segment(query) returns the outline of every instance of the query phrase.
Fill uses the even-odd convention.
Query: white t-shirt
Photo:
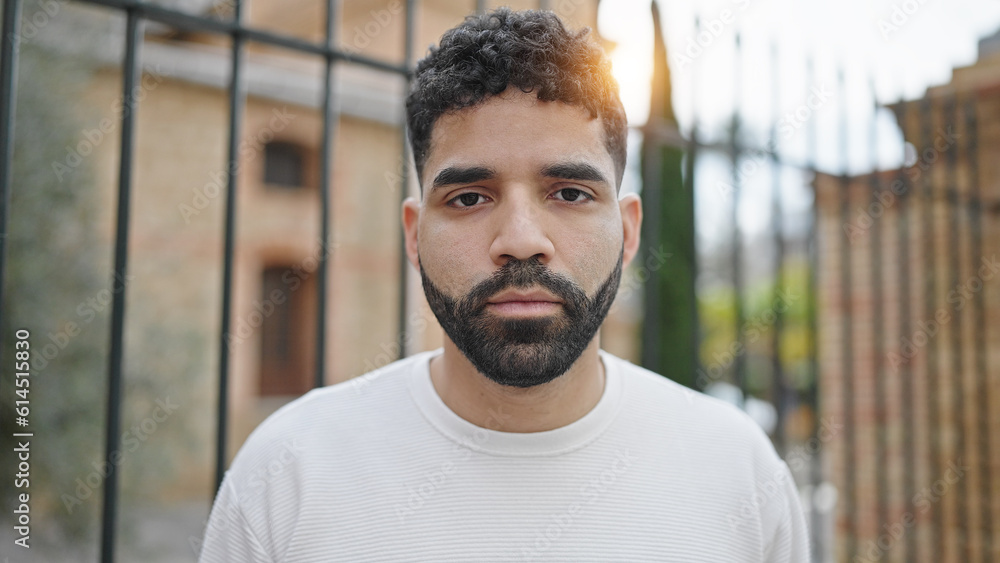
[[[535,433],[509,433],[495,430],[509,414],[491,411],[474,425],[452,412],[437,395],[429,376],[428,361],[441,350],[413,356],[351,381],[313,391],[279,410],[255,430],[237,455],[216,498],[201,551],[201,562],[445,562],[449,561],[670,562],[808,562],[807,533],[800,503],[789,471],[757,424],[739,410],[601,351],[606,385],[598,404],[578,421],[554,430]]]

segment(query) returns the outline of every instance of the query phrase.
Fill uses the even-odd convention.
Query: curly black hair
[[[600,117],[603,122],[606,146],[615,163],[617,186],[621,184],[626,158],[627,122],[609,60],[600,46],[589,38],[590,28],[570,32],[553,12],[538,10],[514,11],[504,6],[491,12],[467,17],[464,22],[443,35],[439,46],[430,48],[430,53],[418,63],[406,104],[408,133],[419,179],[428,156],[433,125],[442,114],[476,105],[512,86],[527,93],[535,92],[540,100],[579,105],[588,110],[592,118]]]

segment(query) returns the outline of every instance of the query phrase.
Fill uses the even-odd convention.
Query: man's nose
[[[507,198],[502,202],[494,216],[495,223],[493,227],[494,237],[490,250],[491,259],[500,267],[512,258],[524,260],[537,256],[542,264],[547,264],[554,254],[554,247],[548,233],[543,204],[524,194],[519,194]]]

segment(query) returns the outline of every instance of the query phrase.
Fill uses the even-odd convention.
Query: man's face
[[[567,371],[593,339],[617,291],[622,266],[632,258],[638,243],[639,204],[635,195],[618,200],[613,160],[605,148],[602,124],[581,107],[540,100],[513,87],[478,106],[441,116],[434,125],[429,154],[423,170],[421,202],[407,201],[404,210],[408,257],[420,271],[429,304],[451,340],[480,372],[500,384],[527,387],[545,383]]]

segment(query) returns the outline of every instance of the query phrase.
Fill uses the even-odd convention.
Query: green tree
[[[89,531],[100,503],[88,502],[72,513],[63,509],[57,492],[88,471],[89,461],[102,444],[104,342],[107,331],[106,314],[98,314],[84,324],[77,308],[107,285],[107,253],[99,250],[95,220],[96,205],[89,162],[84,160],[59,180],[51,164],[65,161],[67,147],[76,144],[82,121],[75,105],[94,69],[76,57],[57,56],[32,42],[23,42],[20,49],[14,157],[4,301],[3,360],[8,366],[13,357],[13,335],[18,328],[31,331],[30,430],[36,434],[32,441],[30,491],[36,523],[45,518],[57,522],[62,530],[75,538]],[[12,386],[5,384],[0,402],[2,420],[14,420]],[[3,433],[3,452],[12,452],[10,433]],[[6,475],[12,475],[14,460],[8,453]]]
[[[678,129],[672,105],[671,82],[657,4],[651,2],[654,27],[654,68],[649,121],[645,129],[642,155],[644,220],[642,236],[644,250],[639,256],[648,256],[650,248],[660,248],[671,257],[659,268],[650,272],[645,288],[645,314],[642,333],[642,365],[673,380],[690,387],[695,387],[697,359],[697,312],[695,290],[696,269],[693,180],[690,165],[686,182],[683,173],[684,154],[682,149],[661,139]]]

